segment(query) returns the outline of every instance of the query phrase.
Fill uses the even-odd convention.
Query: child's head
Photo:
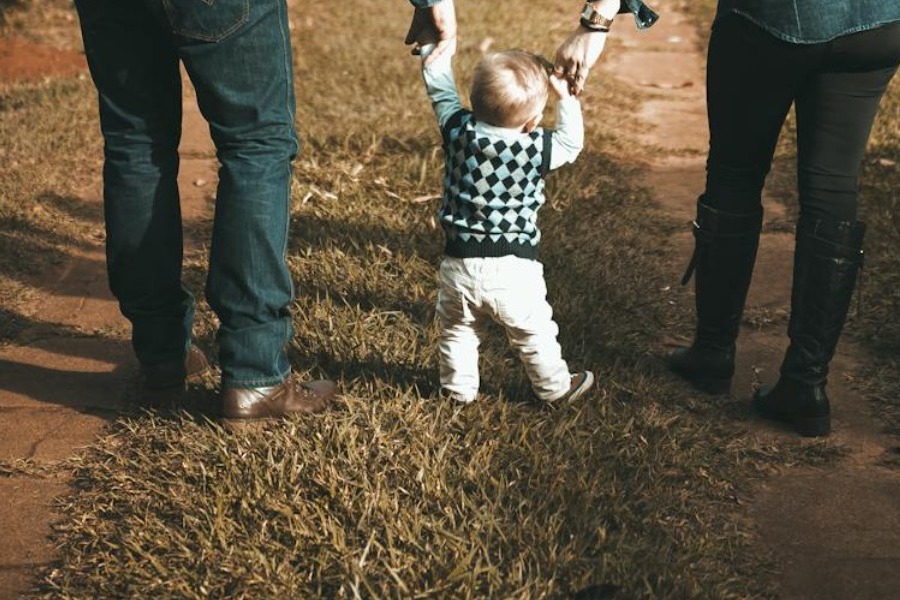
[[[520,50],[510,50],[486,55],[476,67],[473,76],[470,97],[474,116],[477,120],[500,127],[533,129],[539,121],[548,99],[549,89],[548,75],[538,56]]]

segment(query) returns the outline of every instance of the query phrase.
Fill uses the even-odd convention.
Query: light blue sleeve
[[[557,104],[556,126],[552,133],[551,142],[551,155],[549,168],[553,170],[567,163],[574,162],[584,146],[584,132],[583,117],[579,100],[574,97],[568,97],[560,100]]]
[[[463,108],[459,99],[452,68],[452,54],[447,52],[438,57],[427,66],[423,65],[422,72],[427,92],[441,129],[450,117]],[[434,45],[427,45],[422,48],[421,57],[423,61],[433,49]]]

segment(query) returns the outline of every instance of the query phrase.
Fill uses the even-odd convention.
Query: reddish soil
[[[56,49],[40,45],[20,38],[0,38],[0,83],[18,81],[35,81],[50,77],[69,77],[86,73],[86,60],[83,53]]]

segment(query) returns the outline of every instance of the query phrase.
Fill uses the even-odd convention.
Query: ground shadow
[[[54,338],[40,341],[27,347],[7,347],[0,361],[0,389],[6,391],[4,405],[9,406],[27,405],[36,402],[72,408],[84,412],[116,412],[122,410],[124,399],[136,376],[136,368],[129,344],[125,341],[94,338]]]
[[[323,285],[301,270],[294,273],[299,293],[306,296],[326,297],[337,303],[360,307],[364,311],[383,309],[403,312],[422,325],[433,317],[433,303],[413,300],[404,284],[403,266],[421,258],[436,269],[443,244],[435,242],[435,232],[427,231],[424,226],[399,228],[347,220],[338,221],[304,213],[296,216],[291,225],[291,251],[295,252],[299,248],[311,248],[315,251],[337,248],[357,261],[363,268],[376,262],[391,270],[391,278],[383,285],[364,277],[346,277],[337,288]],[[392,255],[388,266],[382,258],[376,261],[373,254],[378,246],[388,249]],[[352,268],[347,260],[348,268]]]
[[[4,258],[0,263],[0,275],[27,286],[50,292],[57,296],[108,298],[109,294],[106,284],[106,268],[104,255],[102,215],[98,206],[100,200],[87,200],[74,196],[65,196],[46,191],[39,196],[39,203],[50,208],[53,213],[63,213],[70,222],[66,227],[60,227],[51,221],[27,221],[13,217],[0,220],[0,253]],[[183,223],[185,239],[202,239],[209,233],[209,225],[202,219],[185,219]],[[199,279],[196,272],[203,269],[185,266],[185,278]],[[84,233],[92,229],[96,230],[98,236],[95,240],[86,239]],[[84,286],[85,279],[98,281],[98,285]]]

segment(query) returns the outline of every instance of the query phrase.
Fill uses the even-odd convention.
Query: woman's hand
[[[590,70],[599,58],[605,45],[608,33],[589,29],[579,26],[557,50],[555,72],[558,76],[566,78],[569,83],[572,94],[577,95],[582,92]],[[591,0],[591,5],[596,12],[610,20],[614,19],[621,7],[621,0]]]
[[[571,93],[577,96],[582,92],[590,70],[599,58],[605,45],[608,34],[604,32],[597,32],[580,27],[570,35],[557,50],[554,73],[560,77],[564,77],[569,83]]]

